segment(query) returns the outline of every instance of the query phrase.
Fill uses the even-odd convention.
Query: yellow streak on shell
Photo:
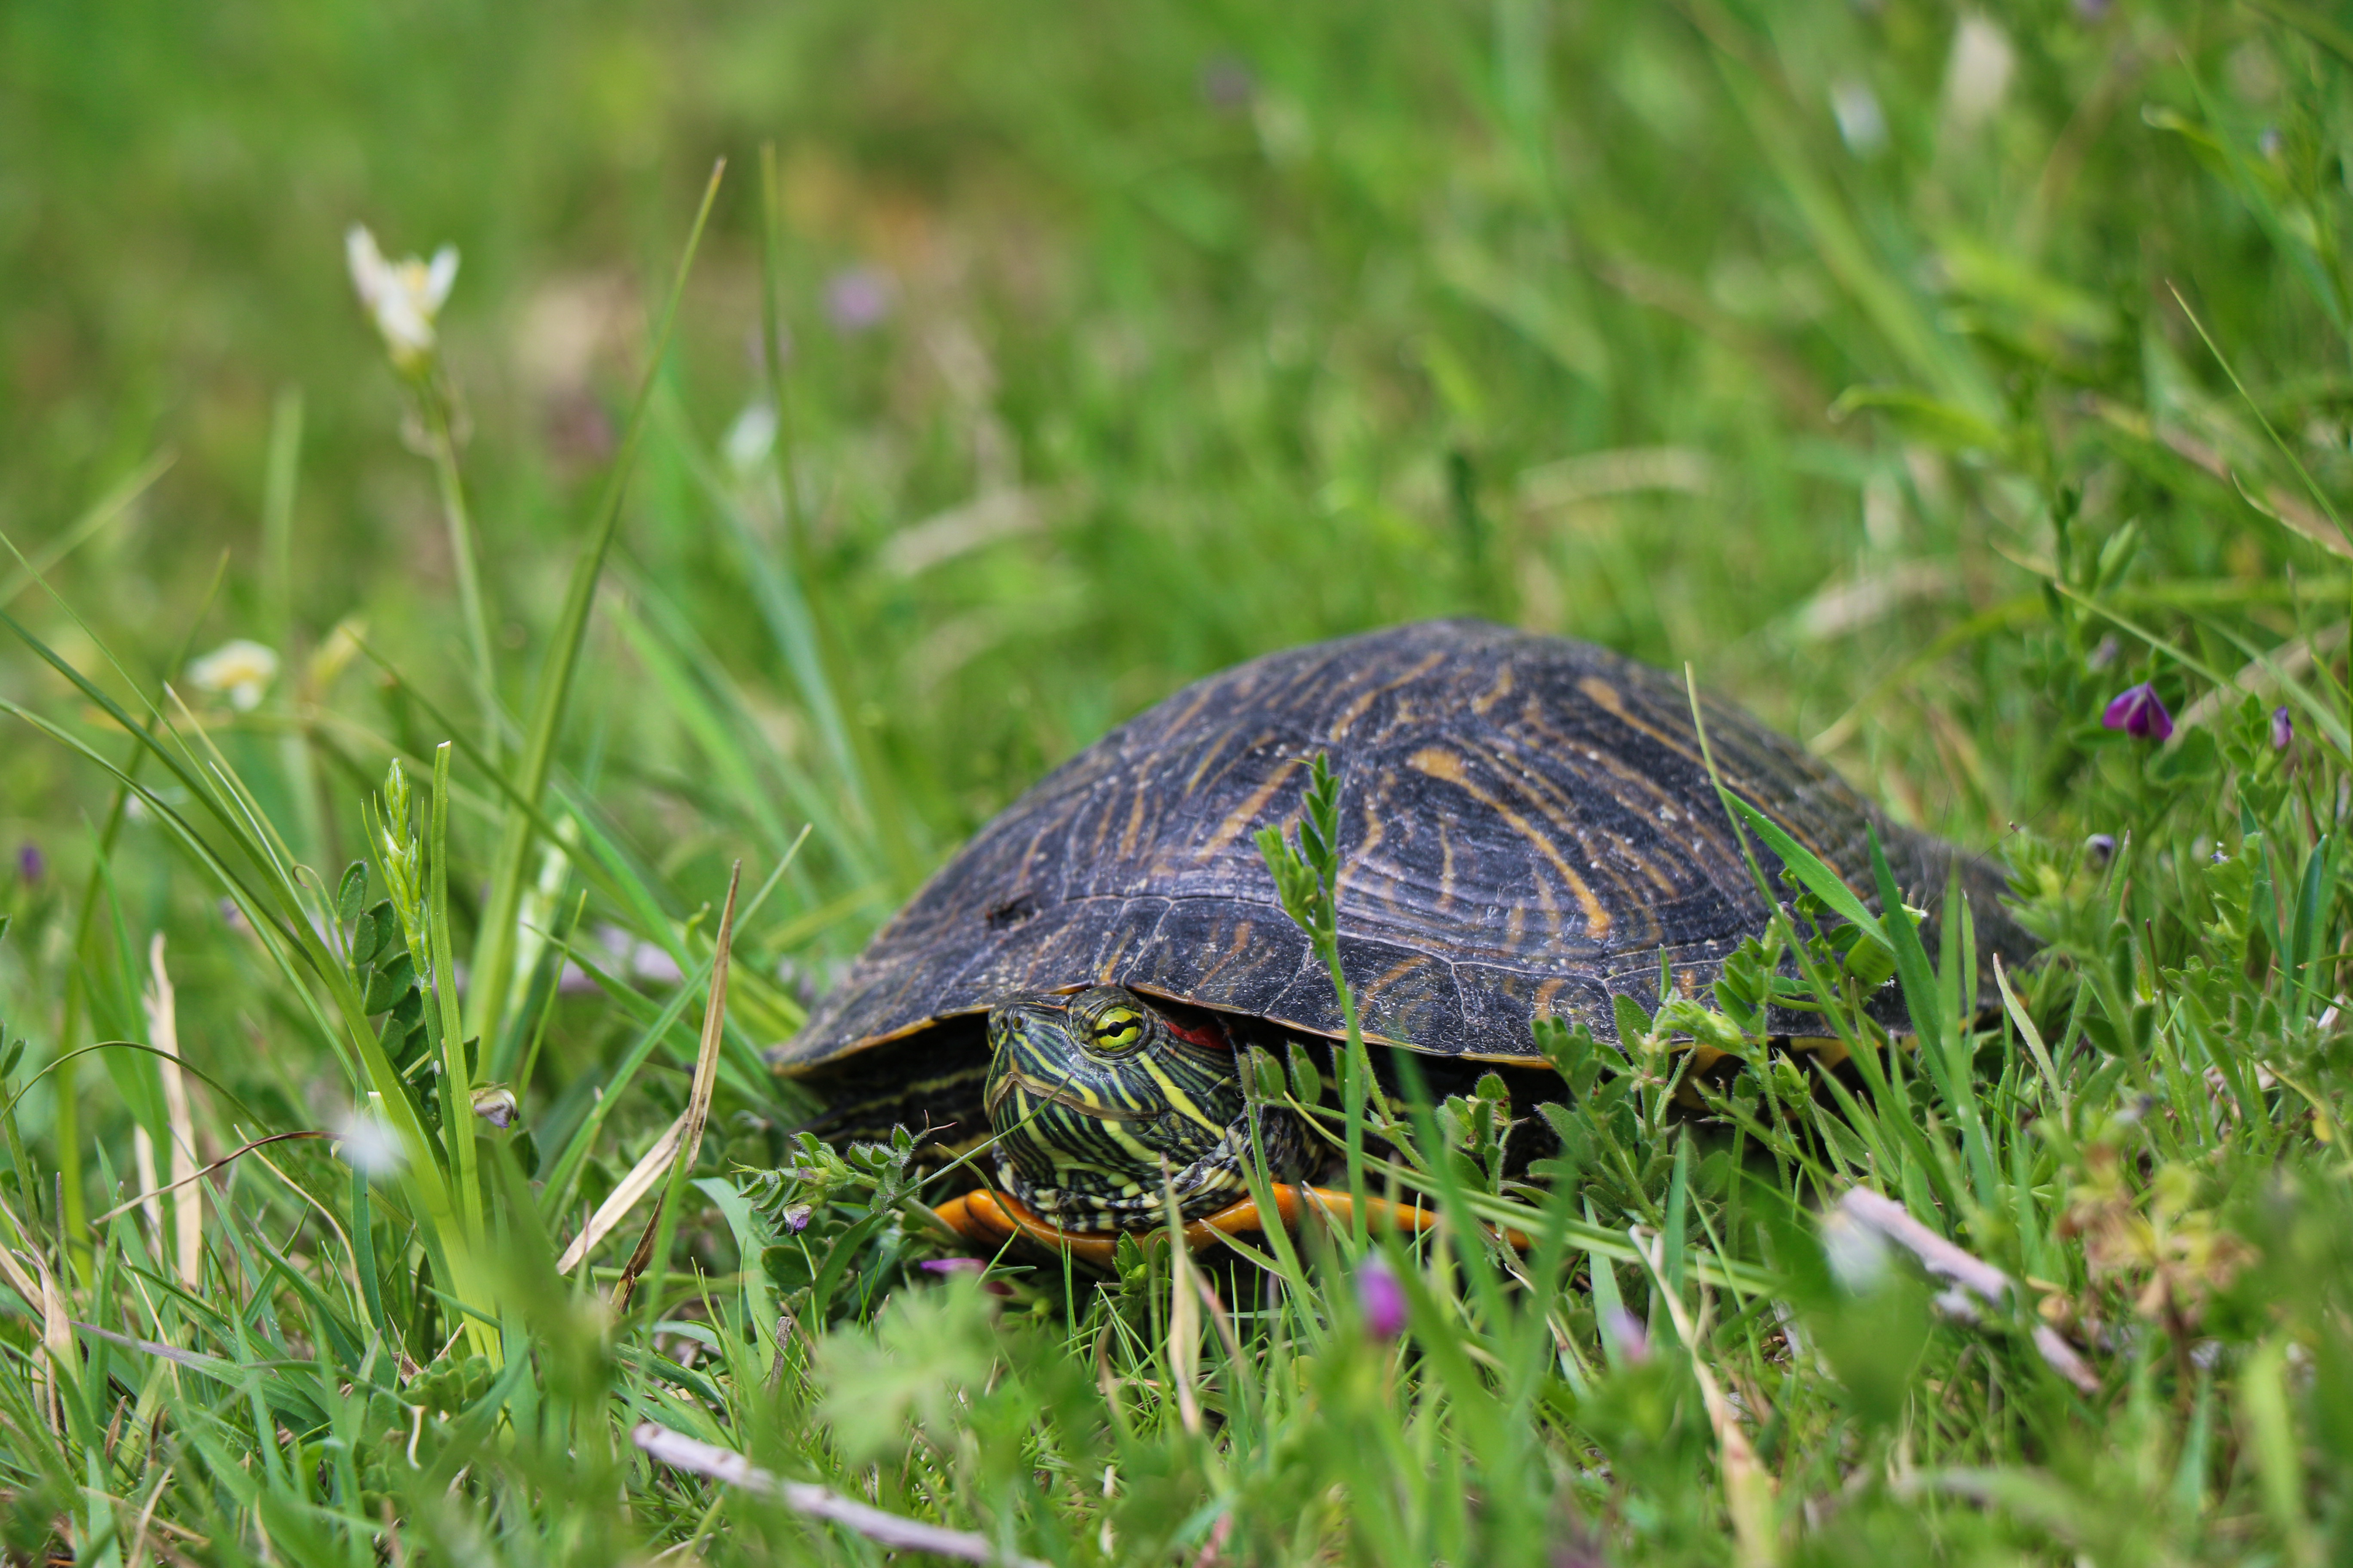
[[[1586,881],[1572,868],[1548,837],[1522,814],[1472,782],[1460,756],[1442,748],[1426,746],[1408,758],[1409,765],[1429,776],[1455,785],[1493,812],[1536,849],[1550,864],[1577,900],[1585,915],[1588,938],[1598,942],[1607,937],[1614,920]]]

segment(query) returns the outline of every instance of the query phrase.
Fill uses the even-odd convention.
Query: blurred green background
[[[601,1561],[716,1527],[723,1556],[783,1539],[612,1458],[613,1419],[657,1399],[748,1454],[1010,1547],[1483,1562],[1479,1531],[1518,1532],[1528,1560],[1724,1562],[1704,1423],[1660,1305],[1688,1290],[1782,1489],[1791,1562],[2322,1560],[2343,1341],[2342,669],[2353,489],[2353,34],[2339,5],[2197,0],[0,5],[0,1086],[22,1257],[48,1249],[69,1290],[95,1391],[66,1441],[0,1377],[0,1556],[175,1522],[228,1559],[314,1508],[306,1424],[372,1468],[343,1468],[351,1551],[361,1521],[458,1531],[454,1470],[415,1466],[420,1405],[544,1418],[543,1459],[483,1449],[475,1497],[519,1562]],[[1669,1135],[1654,1067],[1641,1137],[1599,1132],[1576,1202],[1622,1262],[1622,1237],[1658,1237],[1647,1336],[1621,1344],[1619,1273],[1569,1260],[1565,1318],[1447,1316],[1469,1361],[1303,1358],[1355,1312],[1335,1289],[1246,1322],[1209,1426],[1168,1406],[1180,1340],[1166,1275],[1017,1309],[1070,1343],[991,1338],[989,1297],[906,1291],[870,1342],[858,1324],[925,1248],[888,1156],[828,1195],[752,1225],[730,1178],[802,1202],[786,1134],[812,1108],[758,1056],[948,853],[1055,763],[1195,677],[1269,649],[1419,616],[1467,613],[1588,638],[1670,665],[1816,747],[1890,812],[1996,852],[2051,943],[1971,1079],[1897,1084],[1840,1166],[2041,1290],[2107,1383],[2098,1404],[2041,1375],[2025,1336],[1930,1327],[1911,1287],[1878,1310],[1809,1319],[1712,1294],[1681,1260],[1747,1263],[1757,1211],[1828,1197],[1814,1159]],[[423,1044],[415,963],[293,952],[397,758],[418,797],[452,742],[446,909],[433,900],[438,1062],[412,1083],[512,1087],[469,1150],[539,1184],[427,1219],[439,1154],[420,1123],[402,1185],[354,1171],[347,1116],[402,1080],[339,1066],[381,1011],[385,1049]],[[701,973],[732,861],[751,889],[736,932],[707,1138],[647,1235],[649,1322],[723,1279],[724,1401],[670,1377],[548,1274],[497,1302],[544,1381],[459,1364],[434,1237],[493,1236],[514,1277],[661,1149],[685,1103]],[[395,257],[457,247],[438,350],[478,544],[488,680],[471,647],[427,401],[391,364],[345,269],[347,232],[365,224]],[[159,1310],[127,1212],[156,1154],[289,1134],[214,1188],[222,1262]],[[544,789],[517,754],[571,670],[562,612],[617,471],[628,479]],[[354,1282],[346,1346],[372,1323],[440,1367],[422,1379],[352,1373],[316,1290],[377,1267],[393,1304]],[[37,642],[142,719],[176,693],[135,811],[99,762],[142,754]],[[1043,1397],[1084,1449],[1148,1386],[1158,1414],[1057,1479],[1028,1436]],[[166,959],[201,1092],[174,1110],[146,1042],[171,1033],[144,999]],[[871,1467],[860,1427],[1017,1371]],[[728,163],[673,339],[650,347],[713,163]],[[2170,744],[2104,729],[2126,689],[2151,680],[2180,722]],[[781,332],[764,328],[762,148],[774,146]],[[140,1354],[185,1341],[270,1373],[239,1384]],[[1113,1318],[1171,1301],[1169,1328],[1104,1359]],[[266,1404],[303,1381],[347,1410],[324,1426]],[[1761,1253],[1799,1304],[1810,1241]],[[32,1316],[0,1314],[7,1365],[33,1359]],[[633,464],[617,449],[640,383],[652,387]],[[242,691],[201,656],[244,638]]]
[[[2045,615],[2054,505],[2078,506],[2088,551],[2132,521],[2123,563],[2176,595],[2212,590],[2282,636],[2297,624],[2284,566],[2327,580],[2327,556],[2242,500],[2284,474],[2172,292],[2189,301],[2325,484],[2346,477],[2341,262],[2313,215],[2345,195],[2328,23],[2253,7],[2073,1],[1968,10],[1929,3],[1048,5],[810,2],[788,5],[10,5],[0,39],[0,531],[36,555],[159,454],[170,467],[53,572],[87,630],[35,589],[11,607],[87,668],[101,638],[141,682],[233,636],[282,648],[287,670],[258,712],[209,711],[322,867],[350,858],[357,796],[396,743],[424,755],[469,700],[449,548],[413,415],[343,272],[343,232],[364,222],[395,256],[455,244],[464,263],[443,321],[505,700],[519,710],[644,357],[646,331],[712,161],[731,161],[637,471],[560,763],[687,913],[712,896],[734,855],[771,866],[806,819],[818,827],[755,942],[804,977],[840,960],[963,836],[1055,762],[1191,678],[1263,650],[1415,616],[1480,614],[1677,662],[1829,753],[1890,809],[1989,847],[2013,825],[2080,834],[2101,701],[2135,673]],[[757,149],[773,142],[780,174],[788,380],[807,535],[792,549],[762,450]],[[0,747],[0,836],[40,848],[54,889],[106,797],[96,775],[21,731]],[[299,469],[283,561],[264,547],[268,450],[289,393],[301,396]],[[11,647],[0,687],[69,716],[63,685]],[[415,688],[399,697],[368,656],[311,674],[339,623]],[[159,876],[140,896],[155,920],[201,920],[209,903]],[[269,761],[289,729],[309,733],[310,773]],[[469,855],[489,853],[479,811],[459,824]]]

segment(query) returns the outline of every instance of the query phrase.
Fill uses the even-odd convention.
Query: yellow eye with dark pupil
[[[1120,1052],[1132,1048],[1140,1042],[1144,1032],[1144,1018],[1137,1013],[1128,1008],[1109,1008],[1097,1015],[1090,1023],[1092,1042],[1096,1048],[1107,1052]]]
[[[1122,986],[1104,985],[1091,988],[1071,997],[1068,1005],[1068,1037],[1072,1043],[1099,1058],[1123,1057],[1140,1050],[1155,1037],[1160,1024],[1151,1008]]]

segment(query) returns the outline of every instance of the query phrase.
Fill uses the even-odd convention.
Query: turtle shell
[[[976,1039],[974,1029],[933,1031],[1010,994],[1106,983],[1313,1035],[1338,1037],[1344,1021],[1324,966],[1283,910],[1253,836],[1297,820],[1313,756],[1324,753],[1338,783],[1343,863],[1337,888],[1339,952],[1368,1038],[1440,1056],[1503,1063],[1539,1061],[1531,1022],[1560,1017],[1615,1040],[1615,995],[1654,1008],[1663,957],[1677,990],[1704,996],[1725,957],[1768,915],[1704,767],[1683,681],[1600,647],[1464,619],[1416,624],[1269,655],[1196,683],[1122,726],[1054,771],[980,831],[880,933],[774,1061],[787,1073],[813,1075],[860,1053],[859,1079],[903,1085],[970,1065],[895,1058],[900,1051]],[[1981,948],[2022,954],[2030,946],[2000,910],[1993,868],[1883,817],[1823,763],[1736,709],[1705,701],[1708,737],[1725,783],[1835,868],[1873,906],[1866,834],[1875,826],[1909,902],[1936,909],[1955,869],[1971,898]],[[1793,1014],[1776,1027],[1813,1033]]]

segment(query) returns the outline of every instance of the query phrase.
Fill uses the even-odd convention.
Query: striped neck
[[[1013,1193],[1052,1224],[1071,1231],[1128,1230],[1165,1223],[1166,1192],[1173,1185],[1184,1220],[1196,1218],[1247,1195],[1243,1167],[1250,1150],[1250,1124],[1235,1058],[1220,1029],[1181,1027],[1147,999],[1119,986],[1098,986],[1071,995],[1031,994],[1003,1001],[988,1016],[990,1063],[986,1096],[1000,1174]],[[1288,1111],[1261,1114],[1261,1137],[1277,1179],[1291,1179],[1301,1161],[1304,1135]]]

